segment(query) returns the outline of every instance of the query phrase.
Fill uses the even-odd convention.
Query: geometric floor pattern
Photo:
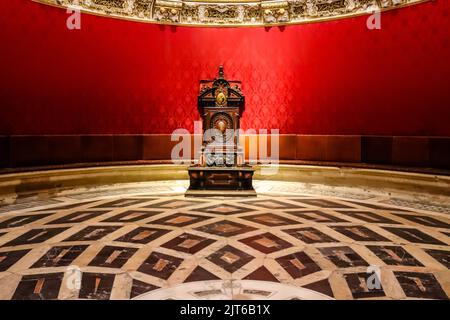
[[[168,195],[131,195],[125,194],[49,204],[45,207],[19,209],[0,214],[0,299],[129,299],[160,290],[182,286],[192,299],[208,299],[217,293],[206,285],[218,281],[263,281],[311,290],[335,299],[450,299],[450,219],[448,214],[392,206],[374,201],[349,199],[319,195],[260,195],[256,198],[185,198],[182,194]],[[251,292],[253,297],[270,298],[272,288],[268,286]]]

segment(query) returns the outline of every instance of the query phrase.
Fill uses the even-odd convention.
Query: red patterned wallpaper
[[[332,134],[429,135],[450,135],[450,45],[449,41],[450,19],[450,0],[440,0],[382,14],[382,30],[369,31],[366,27],[366,17],[281,28],[205,28],[171,27],[136,23],[86,15],[82,15],[82,31],[68,31],[64,25],[68,14],[63,10],[37,4],[27,0],[8,0],[0,12],[0,134],[157,133],[169,133],[180,126],[192,130],[197,115],[196,100],[199,79],[215,77],[218,64],[224,64],[226,77],[242,80],[247,102],[242,124],[244,128],[279,128],[282,133]]]

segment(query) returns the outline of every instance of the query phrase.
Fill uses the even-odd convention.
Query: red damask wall
[[[279,128],[282,133],[313,134],[404,135],[450,136],[450,98],[449,87],[450,65],[450,0],[439,0],[382,14],[382,30],[369,31],[366,27],[366,17],[281,28],[199,28],[158,26],[83,15],[81,31],[68,31],[64,25],[68,14],[63,10],[34,3],[29,0],[7,0],[0,11],[0,135],[23,134],[82,134],[169,133],[180,126],[191,130],[197,117],[196,100],[199,79],[215,77],[218,64],[224,64],[227,77],[242,80],[247,103],[242,123],[244,128]]]

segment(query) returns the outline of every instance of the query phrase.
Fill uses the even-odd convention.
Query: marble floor
[[[450,299],[450,210],[445,204],[422,201],[404,200],[362,192],[315,190],[286,182],[255,182],[258,198],[184,198],[185,182],[153,182],[131,187],[122,186],[58,194],[51,198],[20,201],[0,208],[0,299]]]

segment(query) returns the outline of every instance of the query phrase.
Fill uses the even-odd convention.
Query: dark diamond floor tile
[[[264,214],[260,214],[254,215],[241,217],[239,218],[243,219],[264,225],[269,226],[279,226],[292,225],[301,224],[301,223],[275,214],[267,213],[262,213]]]
[[[204,203],[203,201],[197,201],[183,200],[171,199],[173,200],[169,200],[157,203],[152,204],[145,206],[145,208],[149,208],[168,209],[178,209],[185,208],[196,205]]]
[[[100,216],[106,213],[105,211],[78,211],[52,221],[46,223],[50,225],[55,224],[62,224],[79,223],[84,222],[89,220]]]
[[[363,221],[371,223],[396,224],[400,224],[400,222],[387,218],[375,213],[367,211],[357,211],[341,210],[337,211],[342,214],[346,215],[350,217],[356,218]]]
[[[213,253],[205,258],[208,260],[229,272],[232,273],[236,271],[254,259],[254,257],[240,250],[228,245],[227,245]]]
[[[308,211],[289,211],[285,213],[311,221],[321,223],[330,223],[349,222],[347,221],[327,213],[322,212],[318,210],[312,210]]]
[[[118,223],[123,222],[121,223],[128,222],[134,222],[149,218],[155,215],[162,213],[163,212],[155,212],[143,211],[131,210],[119,214],[101,221],[104,222],[116,222]]]
[[[162,247],[174,250],[191,254],[194,254],[205,248],[217,240],[214,240],[195,235],[185,233],[177,237],[162,245]]]
[[[249,280],[264,281],[275,282],[279,282],[277,278],[264,266],[262,266],[257,269],[246,276],[245,275],[244,280]]]
[[[448,298],[441,286],[433,274],[428,273],[408,272],[394,272],[396,277],[406,296],[412,298],[438,299],[443,300]]]
[[[57,299],[58,297],[64,273],[52,273],[50,274],[45,274],[29,275],[23,276],[16,289],[12,298],[14,300],[42,300]]]
[[[245,213],[255,211],[252,209],[246,208],[228,204],[218,204],[220,205],[215,205],[203,208],[197,209],[195,209],[195,211],[207,213],[225,215],[229,215]]]
[[[90,226],[83,229],[77,233],[64,240],[65,242],[74,241],[90,241],[99,240],[106,236],[107,235],[121,228],[120,226]]]
[[[336,240],[324,233],[314,228],[310,227],[305,227],[307,228],[298,228],[294,229],[282,230],[284,232],[299,240],[300,240],[308,244],[316,243],[320,243],[337,242]]]
[[[339,247],[318,248],[325,258],[326,258],[335,264],[337,267],[342,268],[362,266],[368,266],[369,264],[358,254],[354,250],[349,247],[342,246]]]
[[[425,226],[433,227],[438,228],[443,228],[450,229],[450,224],[447,223],[441,220],[428,216],[420,215],[400,214],[394,214],[402,218],[419,224]]]
[[[354,299],[369,298],[384,297],[385,294],[380,281],[377,277],[376,273],[355,273],[351,274],[344,274],[345,279]]]
[[[386,242],[390,242],[390,240],[365,227],[361,226],[331,226],[331,228],[340,233],[356,241],[374,241],[379,242],[381,241]]]
[[[409,266],[419,266],[417,267],[424,266],[420,262],[407,252],[403,247],[399,246],[367,246],[367,248],[371,250],[375,255],[388,265]]]
[[[74,260],[82,253],[87,249],[88,245],[77,245],[73,246],[57,246],[52,248],[43,256],[36,262],[30,268],[39,268],[58,267],[67,266],[71,265]]]
[[[120,242],[135,243],[142,244],[147,244],[156,239],[172,231],[171,230],[155,228],[145,227],[138,227],[132,231],[114,240]]]
[[[155,290],[160,288],[160,287],[150,284],[134,279],[133,280],[132,285],[130,298],[134,298],[142,294]]]
[[[42,214],[26,215],[13,217],[8,219],[1,222],[0,223],[0,229],[2,229],[13,228],[22,226],[35,222],[48,216],[52,214],[49,213],[47,214]]]
[[[202,281],[217,280],[221,279],[219,277],[199,266],[197,266],[185,280],[184,282],[186,283],[191,282]]]
[[[94,273],[82,273],[81,288],[79,294],[79,298],[84,299],[109,300],[113,286],[115,276],[114,274]]]
[[[89,266],[103,267],[114,268],[121,268],[134,254],[138,250],[135,248],[122,247],[114,246],[104,246],[101,250],[96,256],[89,264]]]
[[[306,253],[302,252],[298,252],[281,257],[275,259],[286,272],[290,274],[293,279],[296,279],[307,275],[322,270]]]
[[[281,239],[270,233],[262,234],[243,239],[239,240],[241,242],[263,253],[267,254],[282,250],[293,246],[287,241]]]
[[[310,283],[301,287],[308,289],[321,293],[330,297],[334,297],[333,292],[328,280],[326,279],[315,282],[311,283]]]
[[[248,204],[268,209],[289,209],[302,208],[302,206],[296,205],[286,202],[278,200],[268,199],[266,200],[262,200],[246,201],[242,203],[244,204]]]
[[[313,206],[319,207],[322,208],[350,208],[349,206],[339,203],[323,199],[292,199],[292,200],[300,203],[305,205],[306,207]]]
[[[158,224],[167,226],[171,226],[182,227],[186,226],[211,219],[211,217],[196,215],[181,213],[177,213],[166,217],[161,218],[157,220],[148,222],[148,224]]]
[[[183,259],[160,253],[156,252],[152,252],[150,255],[139,268],[138,271],[143,273],[157,277],[166,280],[175,272],[178,267],[183,261]]]
[[[417,229],[409,228],[382,227],[386,230],[392,233],[401,238],[413,243],[431,244],[440,245],[446,245],[446,244],[421,231]]]
[[[2,246],[14,246],[32,244],[41,243],[46,241],[68,229],[69,228],[47,228],[43,229],[35,229],[31,230],[11,241]]]
[[[427,253],[444,266],[448,269],[450,269],[450,251],[441,250],[425,249],[426,254]]]
[[[14,251],[0,252],[0,272],[6,271],[28,253],[31,250],[16,250]]]
[[[55,211],[66,210],[75,208],[87,205],[88,204],[95,202],[96,201],[87,201],[83,202],[78,202],[65,205],[62,205],[49,208],[41,210],[39,211],[46,211],[51,210]]]
[[[131,198],[122,198],[124,199],[120,199],[108,202],[96,206],[93,208],[121,208],[131,206],[135,206],[139,204],[154,200],[156,200],[156,198],[137,198],[139,199]]]
[[[228,237],[234,236],[246,233],[251,231],[256,230],[255,228],[245,225],[230,221],[223,220],[218,222],[206,225],[196,228],[196,230],[203,232],[208,233],[219,236]]]

